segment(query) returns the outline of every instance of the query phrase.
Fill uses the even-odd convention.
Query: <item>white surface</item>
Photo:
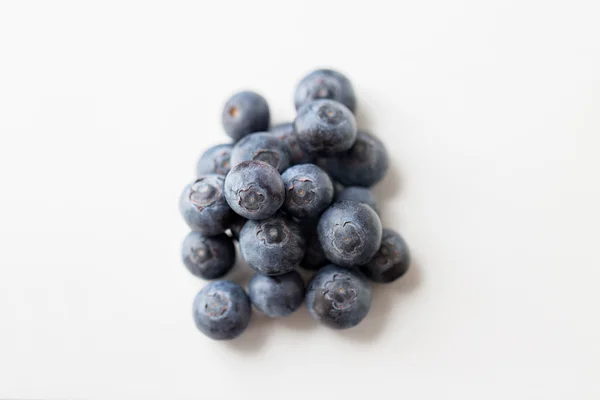
[[[165,2],[1,2],[0,7],[0,165],[2,196],[0,212],[0,398],[178,399],[183,398],[318,399],[333,398],[476,399],[598,399],[600,395],[599,254],[600,46],[597,1],[469,1],[337,2],[306,1],[294,2],[229,1],[204,4]],[[276,122],[293,119],[292,94],[296,81],[316,66],[335,66],[349,75],[358,91],[360,124],[378,134],[391,150],[393,169],[378,189],[386,226],[397,228],[411,245],[416,264],[404,281],[376,289],[372,312],[358,329],[338,333],[316,326],[303,310],[285,321],[266,322],[257,317],[244,337],[233,343],[212,343],[195,330],[191,317],[191,300],[204,283],[188,274],[179,260],[179,244],[187,231],[177,211],[178,192],[192,176],[196,158],[206,146],[227,140],[218,124],[221,104],[230,93],[241,88],[257,89],[269,99]]]

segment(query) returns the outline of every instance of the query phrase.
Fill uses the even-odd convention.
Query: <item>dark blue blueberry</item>
[[[294,123],[294,127],[297,139],[301,146],[307,151],[311,153],[325,155],[332,155],[349,150],[355,142],[357,134],[357,130],[355,118],[348,108],[341,104],[332,100],[317,100],[303,107],[299,110]]]
[[[364,203],[370,206],[379,214],[375,197],[370,189],[363,187],[355,186],[347,187],[336,196],[336,201],[348,200],[352,201],[356,201]]]
[[[387,172],[389,164],[387,152],[382,142],[373,136],[365,132],[359,132],[356,141],[350,150],[325,160],[325,167],[328,173],[335,179],[346,186],[360,186],[369,187],[380,181]]]
[[[236,143],[232,150],[231,157],[231,164],[234,166],[244,161],[248,161],[253,160],[266,162],[275,168],[281,173],[289,167],[290,163],[290,157],[287,151],[285,144],[272,134],[267,132],[260,132],[251,134],[246,136]]]
[[[306,293],[306,305],[310,314],[318,321],[334,329],[344,329],[353,327],[359,324],[367,314],[371,306],[372,294],[371,286],[365,277],[360,273],[333,265],[328,265],[317,272],[309,283]]]
[[[274,214],[282,206],[285,196],[284,184],[278,171],[270,165],[261,161],[245,161],[232,168],[232,169],[225,179],[225,198],[232,209],[238,214],[248,219],[254,220],[258,220],[267,218]]]
[[[235,214],[229,228],[230,232],[230,236],[235,240],[239,240],[239,235],[245,223],[246,223],[247,219],[237,214]]]
[[[205,286],[198,294],[194,300],[193,309],[193,315],[197,328],[208,337],[215,340],[229,340],[238,337],[248,326],[251,316],[251,305],[248,297],[244,289],[237,284],[230,281],[214,281]]]
[[[335,203],[324,212],[319,221],[317,229],[319,239],[327,259],[338,265],[346,267],[356,267],[368,263],[375,254],[381,245],[382,231],[381,221],[373,209],[365,204],[353,201],[342,201]]]
[[[312,72],[302,79],[297,86],[294,98],[296,109],[300,109],[303,106],[315,100],[322,99],[329,99],[337,101],[345,105],[350,111],[354,112],[356,108],[356,97],[352,86],[349,80],[342,74],[336,71],[325,69],[320,69]]]
[[[311,218],[319,216],[332,202],[334,191],[333,185],[327,173],[317,166],[313,164],[301,164],[290,167],[282,175],[286,192],[285,200],[282,208],[288,214],[297,218]]]
[[[184,264],[191,273],[199,278],[208,279],[214,279],[222,277],[231,270],[235,262],[235,248],[232,239],[226,235],[222,234],[217,236],[207,237],[198,232],[192,232],[183,240],[182,251],[182,259]]]
[[[294,129],[293,123],[285,123],[273,127],[270,132],[286,145],[292,164],[299,164],[312,163],[313,159],[312,155],[303,149],[298,142]]]
[[[328,262],[325,255],[317,234],[317,229],[318,219],[316,220],[302,220],[301,226],[306,242],[306,250],[305,255],[300,265],[302,267],[309,270],[317,270],[327,264]]]
[[[252,304],[260,311],[271,318],[284,317],[290,315],[300,307],[304,299],[304,295],[305,291],[303,279],[298,272],[293,271],[286,274],[275,276],[269,276],[258,273],[254,275],[249,284],[248,293]]]
[[[180,198],[179,206],[181,214],[188,225],[193,231],[197,231],[207,236],[211,236],[224,233],[233,217],[233,212],[227,203],[223,194],[224,182],[224,177],[219,175],[212,174],[199,177],[196,181],[186,186]]]
[[[241,256],[254,270],[266,275],[279,275],[287,273],[295,269],[304,257],[305,251],[305,240],[298,224],[288,217],[280,214],[260,221],[247,221],[240,234],[239,245]]]
[[[269,129],[270,114],[268,105],[265,99],[258,94],[250,91],[243,91],[236,94],[226,101],[222,114],[222,122],[225,132],[236,141],[251,133],[265,131]]]
[[[197,164],[197,176],[200,176],[208,174],[214,174],[225,175],[229,172],[231,167],[230,158],[233,145],[229,144],[220,144],[222,145],[217,145],[210,148],[201,156]]]
[[[392,230],[388,229],[384,229],[380,248],[370,262],[361,267],[361,271],[370,279],[376,282],[383,283],[391,282],[403,276],[408,270],[410,263],[410,253],[407,244],[399,234]]]

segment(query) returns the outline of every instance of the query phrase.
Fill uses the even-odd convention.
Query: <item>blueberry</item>
[[[356,97],[352,86],[349,80],[342,74],[336,71],[325,69],[321,69],[312,72],[302,79],[297,86],[295,94],[295,105],[297,110],[303,106],[317,99],[329,99],[337,101],[345,105],[350,111],[354,112],[356,108]]]
[[[216,340],[229,340],[238,337],[248,326],[251,316],[251,307],[249,299],[245,291],[239,285],[229,281],[214,281],[205,286],[198,294],[194,300],[193,309],[193,314],[196,326],[203,333],[210,338]]]
[[[328,158],[325,162],[325,168],[333,177],[345,186],[361,186],[368,187],[373,185],[382,179],[386,173],[389,165],[388,155],[383,143],[373,136],[365,132],[359,132],[356,141],[350,150],[334,157]]]
[[[335,203],[324,212],[319,221],[317,229],[319,240],[326,256],[330,261],[344,267],[356,267],[368,263],[380,247],[382,235],[382,226],[379,217],[371,207],[355,201],[343,201]]]
[[[339,329],[351,328],[359,324],[367,314],[371,306],[372,290],[368,281],[360,273],[333,265],[328,265],[317,272],[309,283],[306,293],[306,305],[310,314],[318,321],[332,328]]]
[[[247,219],[237,214],[235,214],[231,223],[229,227],[230,232],[230,236],[235,240],[239,240],[239,235],[243,227],[247,220]]]
[[[235,262],[235,248],[232,239],[226,235],[222,234],[217,236],[207,237],[198,232],[192,232],[187,235],[183,242],[182,249],[182,257],[184,264],[191,273],[199,278],[208,279],[214,279],[222,277],[231,270]]]
[[[355,142],[357,134],[357,130],[355,118],[348,108],[340,103],[330,100],[316,100],[300,109],[294,122],[294,127],[297,139],[300,144],[306,151],[317,154],[327,155],[331,155],[349,150]]]
[[[293,271],[286,274],[275,276],[269,276],[258,273],[254,275],[249,284],[248,293],[252,304],[260,311],[271,318],[284,317],[290,315],[300,307],[304,299],[304,295],[305,291],[303,279],[298,272]]]
[[[318,237],[317,230],[318,219],[316,220],[303,220],[301,226],[306,242],[306,250],[305,255],[300,265],[302,267],[309,270],[317,270],[328,263]]]
[[[197,176],[208,174],[213,174],[226,175],[229,171],[231,167],[230,158],[233,145],[229,144],[220,144],[222,145],[217,145],[210,148],[202,155],[198,161],[196,171],[197,169]]]
[[[255,132],[265,131],[269,129],[270,114],[268,105],[265,99],[258,94],[250,91],[244,91],[235,94],[226,101],[222,114],[222,123],[226,133],[236,141],[248,134]]]
[[[239,246],[242,258],[256,271],[266,275],[279,275],[287,273],[295,269],[301,261],[305,253],[305,240],[298,224],[288,217],[280,214],[260,221],[247,221],[240,233]]]
[[[361,202],[366,204],[370,206],[379,214],[375,197],[370,189],[364,187],[354,186],[347,187],[336,196],[336,201],[348,200]]]
[[[334,192],[333,185],[327,173],[317,166],[312,164],[301,164],[290,167],[281,175],[285,186],[286,194],[283,209],[287,214],[297,218],[311,218],[319,216],[330,204],[333,198]]]
[[[201,176],[194,182],[186,186],[180,198],[179,206],[181,214],[188,225],[193,231],[197,231],[207,236],[212,236],[225,232],[233,216],[233,212],[227,203],[223,194],[224,182],[224,177],[219,175],[210,174]]]
[[[383,229],[382,241],[380,248],[371,261],[365,265],[361,267],[361,271],[370,279],[376,282],[383,283],[391,282],[399,278],[405,274],[409,267],[410,263],[410,253],[407,244],[399,234],[392,230],[388,229]]]
[[[275,168],[265,162],[259,161],[245,161],[232,168],[232,169],[225,179],[225,198],[232,209],[238,214],[246,218],[253,220],[258,220],[267,218],[274,214],[283,204],[285,196],[285,191],[283,182],[280,175]]]
[[[313,159],[312,155],[303,149],[298,142],[294,129],[293,123],[285,123],[273,127],[270,132],[280,140],[287,146],[287,150],[290,156],[291,162],[293,164],[299,164],[312,163]]]
[[[270,133],[264,132],[249,134],[234,145],[231,155],[231,162],[233,167],[243,161],[248,161],[253,160],[266,162],[275,168],[281,173],[289,167],[290,163],[290,157],[287,151],[285,144],[276,137]]]

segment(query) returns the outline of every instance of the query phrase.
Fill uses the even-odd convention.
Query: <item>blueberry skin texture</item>
[[[252,160],[265,162],[277,169],[280,173],[286,170],[290,165],[290,157],[287,151],[285,144],[272,134],[267,132],[258,132],[246,136],[236,143],[232,150],[231,157],[231,164],[234,166],[244,161],[248,161]]]
[[[297,218],[313,218],[318,216],[331,204],[334,194],[334,189],[333,184],[327,173],[317,166],[313,164],[300,164],[289,168],[281,175],[286,189],[286,196],[282,209],[288,214]]]
[[[369,187],[380,181],[385,175],[389,166],[389,161],[387,152],[382,142],[370,134],[359,130],[356,141],[350,150],[325,160],[325,167],[328,173],[335,179],[346,186],[358,186]]]
[[[353,87],[347,77],[337,71],[326,69],[320,69],[312,72],[302,79],[297,86],[294,98],[296,109],[300,109],[303,106],[319,99],[329,99],[337,101],[345,105],[348,109],[354,113],[356,109],[356,98]]]
[[[246,135],[255,132],[266,131],[269,127],[270,116],[269,107],[265,99],[260,95],[254,92],[248,91],[244,91],[235,94],[227,100],[224,106],[222,114],[222,124],[226,133],[236,142]]]
[[[382,225],[379,217],[373,209],[365,204],[348,200],[336,202],[323,213],[318,224],[317,233],[327,259],[336,264],[345,267],[356,267],[368,263],[380,248],[382,236]]]
[[[296,136],[293,123],[283,123],[272,128],[270,132],[284,143],[290,156],[291,165],[311,163],[313,162],[313,158],[311,154],[303,149],[299,143]]]
[[[370,189],[364,187],[354,186],[350,186],[341,191],[336,197],[336,201],[341,201],[346,200],[357,201],[366,204],[370,206],[379,214],[375,197]]]
[[[203,279],[216,279],[222,277],[231,270],[235,263],[235,248],[232,240],[229,236],[222,234],[217,236],[207,237],[198,232],[190,232],[184,240],[182,246],[182,259],[187,269],[194,275]]]
[[[290,272],[296,268],[303,259],[305,252],[305,240],[299,225],[290,218],[279,214],[264,220],[247,222],[240,233],[239,245],[241,256],[255,271],[267,275],[280,275]]]
[[[358,272],[333,265],[328,265],[317,272],[308,285],[305,302],[309,312],[313,318],[329,327],[336,329],[346,329],[358,325],[365,317],[370,309],[372,297],[372,288],[366,278]]]
[[[193,315],[196,326],[203,333],[210,338],[216,340],[229,340],[238,337],[248,326],[251,316],[251,305],[248,296],[242,287],[230,281],[214,281],[205,286],[198,294],[195,299],[193,305]]]
[[[359,269],[370,279],[375,282],[382,283],[388,283],[394,281],[404,275],[409,268],[411,259],[409,249],[403,238],[396,232],[390,229],[384,229],[380,248],[371,261]]]
[[[198,161],[196,169],[197,176],[201,176],[207,174],[216,174],[225,176],[229,172],[231,167],[230,158],[233,145],[229,144],[220,144],[222,145],[217,145],[210,148],[205,152],[203,154]]]
[[[280,209],[284,201],[285,195],[284,184],[278,171],[269,164],[259,161],[245,161],[232,168],[232,169],[225,179],[224,191],[226,200],[230,207],[238,214],[250,220],[259,220],[267,218],[271,216]]]
[[[254,275],[249,284],[248,293],[252,304],[260,311],[269,317],[273,318],[284,317],[290,315],[300,307],[304,299],[305,291],[303,279],[298,272],[293,271],[286,274],[275,276],[269,276],[258,273]]]
[[[306,250],[305,255],[300,265],[303,268],[309,270],[318,270],[330,262],[326,258],[324,251],[320,243],[317,233],[317,229],[318,219],[316,220],[303,220],[301,226],[306,243]]]
[[[200,177],[192,183],[186,186],[180,198],[179,206],[181,214],[188,225],[193,231],[197,231],[207,236],[212,236],[224,233],[233,217],[233,212],[227,203],[223,193],[224,185],[224,177],[216,174],[209,174]]]
[[[349,150],[355,142],[357,135],[357,126],[354,116],[349,109],[342,104],[332,100],[317,100],[300,108],[294,123],[294,127],[298,141],[304,150],[314,154],[327,155],[332,155]]]

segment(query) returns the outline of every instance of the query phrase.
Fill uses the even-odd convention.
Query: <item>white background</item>
[[[409,399],[598,399],[600,395],[600,258],[598,254],[600,143],[600,12],[597,1],[313,1],[230,1],[200,3],[134,1],[62,2],[3,1],[0,10],[0,398],[161,399],[306,399],[383,397]],[[192,177],[196,159],[207,146],[226,141],[219,122],[221,105],[231,92],[244,88],[259,90],[270,102],[275,123],[293,119],[292,92],[298,79],[320,65],[338,68],[354,81],[359,101],[358,124],[378,134],[390,150],[393,171],[376,189],[386,226],[400,230],[411,246],[416,263],[402,282],[376,287],[372,311],[360,327],[340,333],[315,325],[304,309],[282,322],[256,317],[243,337],[231,343],[212,343],[195,329],[191,316],[191,300],[204,283],[187,273],[179,258],[179,245],[187,230],[176,209],[179,192]],[[232,279],[247,281],[249,272],[239,267]]]

